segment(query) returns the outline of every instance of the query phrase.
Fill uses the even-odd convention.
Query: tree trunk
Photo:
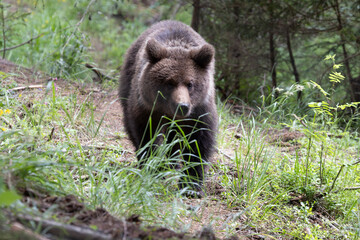
[[[270,24],[269,35],[269,41],[270,61],[270,70],[272,78],[272,87],[273,91],[277,86],[276,71],[275,47],[274,34],[274,23],[273,8],[273,4],[272,0],[269,0],[269,13],[270,21],[269,19]],[[275,98],[279,97],[278,96],[278,92],[275,91]]]
[[[5,59],[6,53],[6,42],[5,27],[5,16],[4,5],[1,4],[1,8],[2,20],[2,26],[3,42],[3,53],[2,58]]]
[[[355,80],[352,76],[348,55],[345,42],[346,42],[346,40],[343,31],[342,33],[343,27],[342,18],[338,0],[337,0],[333,3],[335,3],[333,7],[337,17],[338,25],[338,29],[340,36],[341,41],[341,45],[343,52],[345,71],[346,69],[346,75],[349,80],[351,97],[352,101],[359,102],[360,100],[360,83],[359,79],[355,78]]]
[[[193,10],[191,26],[194,30],[198,32],[199,30],[200,14],[200,0],[193,0]]]
[[[295,61],[292,50],[291,43],[290,34],[288,29],[287,28],[286,37],[287,47],[288,49],[290,60],[291,65],[293,69],[293,73],[295,78],[295,82],[298,84],[300,84],[300,79],[299,74],[296,67]],[[302,100],[301,99],[302,91],[298,91],[297,98],[298,101]]]
[[[270,56],[270,68],[272,79],[272,87],[274,90],[277,86],[276,71],[275,48],[274,37],[274,34],[271,32],[270,31],[269,38]],[[275,93],[276,95],[277,98],[277,93]]]

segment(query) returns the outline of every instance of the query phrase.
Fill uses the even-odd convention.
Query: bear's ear
[[[195,61],[196,64],[203,68],[205,68],[209,65],[213,58],[215,54],[215,51],[213,47],[209,44],[204,44],[200,49],[192,50],[190,54],[191,58]]]
[[[167,51],[165,47],[164,47],[158,42],[154,39],[149,39],[146,46],[146,51],[148,59],[153,64],[159,61],[167,56]]]

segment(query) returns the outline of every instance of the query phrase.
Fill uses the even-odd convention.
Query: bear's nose
[[[182,116],[186,116],[188,114],[190,107],[191,106],[187,103],[180,103],[179,105],[179,109],[180,113]]]

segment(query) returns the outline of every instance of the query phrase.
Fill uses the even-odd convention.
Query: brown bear
[[[180,152],[184,161],[193,163],[186,171],[185,178],[180,180],[179,187],[189,186],[194,190],[196,195],[203,195],[202,184],[207,163],[214,150],[218,118],[215,103],[214,72],[214,48],[209,44],[196,32],[190,27],[180,22],[168,20],[153,25],[141,35],[128,49],[121,72],[119,93],[124,113],[125,128],[137,151],[137,156],[140,161],[140,166],[145,163],[148,155],[153,149],[155,145],[173,141],[180,132],[182,136],[186,136],[188,144],[174,146],[171,153]],[[168,131],[168,123],[171,119],[176,121],[178,127],[173,131]],[[160,125],[161,131],[151,147],[149,145]],[[151,117],[151,124],[148,123]]]

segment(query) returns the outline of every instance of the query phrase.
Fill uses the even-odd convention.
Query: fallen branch
[[[85,66],[90,69],[96,74],[98,78],[100,83],[101,83],[105,80],[108,80],[117,81],[117,79],[111,77],[104,74],[97,68],[87,63],[86,62]]]
[[[49,239],[38,234],[34,232],[28,228],[25,227],[21,224],[17,222],[16,222],[11,225],[11,230],[15,232],[19,232],[24,235],[31,239],[44,240],[49,240]]]
[[[40,88],[44,88],[44,86],[42,85],[32,85],[28,86],[17,87],[7,90],[8,91],[18,91],[31,89]]]
[[[32,38],[27,41],[22,43],[8,48],[0,49],[0,52],[2,52],[10,50],[23,46],[23,45],[31,43],[32,41],[44,35],[42,34],[41,34],[37,36]]]
[[[26,222],[26,223],[30,224],[30,222],[34,222],[41,227],[42,230],[46,230],[48,233],[58,237],[75,240],[85,240],[83,239],[92,240],[109,240],[113,239],[112,235],[103,233],[86,228],[67,224],[64,224],[50,220],[45,220],[39,217],[35,217],[22,215],[16,215],[17,219],[22,222]]]

